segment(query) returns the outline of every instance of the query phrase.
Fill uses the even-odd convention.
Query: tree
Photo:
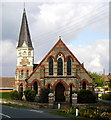
[[[111,79],[109,79],[108,86],[110,89],[111,87]]]
[[[89,72],[93,79],[93,83],[95,87],[102,87],[106,85],[106,83],[103,79],[102,76],[96,73],[93,73]]]

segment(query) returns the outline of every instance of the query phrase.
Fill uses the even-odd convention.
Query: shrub
[[[42,88],[40,91],[39,102],[44,103],[48,103],[48,94],[52,92],[52,90],[48,88]]]
[[[111,100],[111,94],[103,94],[102,97],[103,100]]]
[[[26,100],[32,102],[35,100],[36,92],[33,90],[28,89],[30,90],[25,90],[24,92]]]
[[[11,91],[10,94],[11,99],[16,100],[20,99],[19,98],[18,92],[15,90],[13,91]]]
[[[78,99],[78,103],[95,103],[96,101],[96,96],[94,92],[93,94],[93,92],[89,90],[83,90],[85,89],[81,90],[80,90],[78,94],[77,101]]]
[[[20,90],[18,93],[18,99],[21,100],[22,100],[23,94],[22,90],[21,92]]]

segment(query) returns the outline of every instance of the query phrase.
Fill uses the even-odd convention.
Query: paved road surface
[[[41,110],[43,109],[39,110],[27,109],[18,108],[14,108],[6,106],[2,106],[2,112],[0,112],[0,116],[2,116],[2,118],[63,118],[65,120],[65,117],[57,116],[58,115],[53,115],[49,113],[48,114],[48,110]]]

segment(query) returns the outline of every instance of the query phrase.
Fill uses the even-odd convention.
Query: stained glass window
[[[59,58],[57,62],[57,75],[63,75],[63,62],[61,58]]]
[[[51,56],[49,59],[49,75],[53,75],[53,60]]]
[[[67,75],[71,75],[71,60],[69,56],[67,59]]]

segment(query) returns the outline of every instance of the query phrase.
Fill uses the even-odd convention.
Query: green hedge
[[[10,94],[11,99],[16,100],[20,99],[19,98],[18,91],[14,90],[15,91],[11,91]]]
[[[11,91],[10,94],[10,98],[14,100],[22,100],[23,94],[23,92],[22,91],[18,91],[14,90],[15,91]]]
[[[36,92],[33,90],[28,89],[30,90],[25,90],[24,92],[26,100],[32,102],[35,100]]]
[[[48,103],[48,94],[54,91],[50,90],[52,89],[47,88],[43,88],[40,90],[40,94],[38,102],[44,103]]]
[[[77,101],[78,99],[78,103],[95,103],[97,99],[96,98],[96,94],[89,90],[86,90],[84,89],[79,91]]]
[[[111,94],[103,94],[102,97],[103,100],[111,100]]]

